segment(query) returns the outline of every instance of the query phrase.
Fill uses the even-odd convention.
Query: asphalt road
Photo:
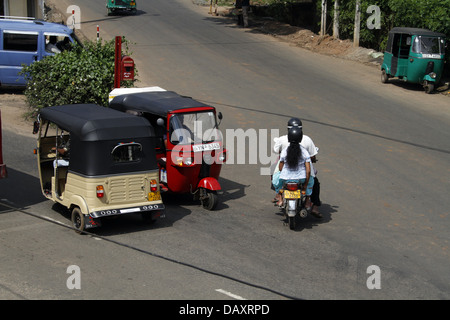
[[[398,83],[381,85],[377,68],[339,59],[319,55],[280,42],[275,38],[237,27],[232,21],[208,15],[206,9],[197,7],[188,0],[140,2],[138,15],[105,17],[104,1],[77,1],[69,3],[81,6],[82,32],[94,39],[98,24],[102,38],[109,39],[121,34],[132,42],[131,49],[139,71],[140,86],[157,85],[214,105],[224,116],[221,126],[228,147],[233,145],[226,135],[242,129],[248,133],[258,132],[257,139],[243,147],[231,146],[232,156],[221,175],[221,203],[216,211],[208,212],[191,202],[189,197],[166,198],[167,218],[150,227],[142,225],[136,217],[128,216],[108,222],[103,228],[95,230],[96,236],[80,236],[58,223],[69,224],[67,213],[41,197],[32,150],[35,140],[4,131],[4,155],[10,175],[8,179],[0,181],[0,271],[0,299],[236,299],[446,299],[450,298],[449,248],[450,124],[450,98],[438,94],[426,95],[420,87]],[[269,201],[273,198],[268,176],[261,175],[261,169],[267,167],[267,142],[263,135],[264,130],[277,129],[284,135],[287,121],[292,115],[303,119],[304,130],[320,149],[318,167],[320,177],[323,220],[307,217],[296,231],[289,230],[278,211]],[[81,272],[81,289],[67,289],[68,276],[67,267],[77,265]],[[68,1],[58,1],[59,8],[68,7]],[[239,165],[239,156],[244,154],[245,162]],[[250,163],[255,152],[258,156],[256,163]]]

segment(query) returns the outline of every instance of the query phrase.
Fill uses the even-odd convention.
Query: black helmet
[[[288,128],[289,129],[293,127],[298,127],[302,128],[302,121],[298,118],[291,118],[288,122],[287,124]]]
[[[289,143],[295,142],[299,143],[302,141],[303,133],[301,127],[293,127],[288,130],[288,139]]]

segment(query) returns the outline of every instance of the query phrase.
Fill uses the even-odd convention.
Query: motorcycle
[[[287,181],[283,187],[282,195],[283,201],[281,208],[284,213],[289,224],[290,230],[295,230],[298,224],[298,218],[306,218],[311,209],[306,207],[306,195],[304,191],[302,191],[302,183],[292,182]]]

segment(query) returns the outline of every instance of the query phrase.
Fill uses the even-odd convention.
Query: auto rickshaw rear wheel
[[[76,232],[81,234],[85,229],[85,224],[84,215],[78,207],[74,207],[72,210],[71,217],[72,224],[75,229]]]
[[[203,208],[207,209],[208,210],[214,210],[218,203],[218,199],[217,192],[215,191],[206,190],[205,195],[201,200],[201,201]]]

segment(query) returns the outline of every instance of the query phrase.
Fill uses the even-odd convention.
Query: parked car
[[[79,42],[77,38],[71,29],[61,24],[46,22],[38,20],[14,19],[0,19],[0,87],[24,87],[26,84],[25,76],[18,74],[22,69],[22,64],[29,65],[35,61],[39,61],[47,56],[63,51],[71,47],[71,43]]]

